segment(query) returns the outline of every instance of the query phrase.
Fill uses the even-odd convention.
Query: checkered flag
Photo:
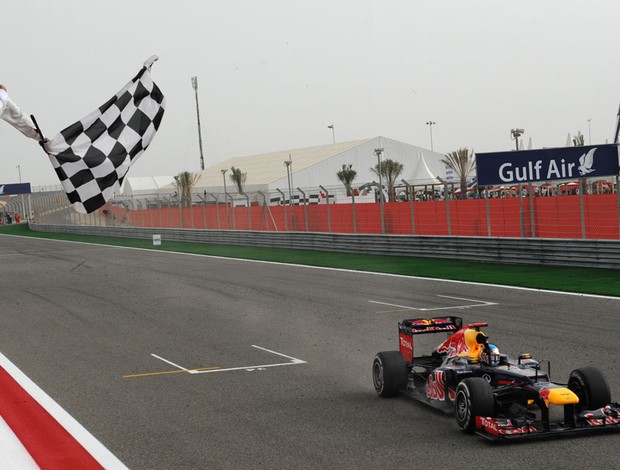
[[[165,102],[163,94],[151,78],[149,70],[158,57],[154,55],[145,62],[143,67],[133,79],[111,99],[86,117],[66,128],[44,146],[67,195],[75,210],[81,213],[91,213],[105,204],[120,186],[131,165],[142,155],[156,134],[164,114]]]

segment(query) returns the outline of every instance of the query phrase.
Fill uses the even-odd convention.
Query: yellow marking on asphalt
[[[131,378],[152,376],[172,374],[181,373],[189,373],[193,371],[201,371],[216,370],[222,368],[219,366],[215,366],[213,367],[198,368],[192,369],[187,369],[167,371],[156,372],[135,374],[123,375],[122,378]]]

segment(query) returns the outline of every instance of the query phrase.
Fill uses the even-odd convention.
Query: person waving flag
[[[37,140],[45,140],[45,137],[39,135],[31,118],[25,115],[22,111],[10,98],[4,85],[0,84],[0,118],[7,122],[28,137]]]

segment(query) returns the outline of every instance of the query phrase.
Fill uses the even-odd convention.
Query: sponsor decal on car
[[[509,436],[525,434],[531,434],[539,431],[532,425],[530,424],[519,426],[514,426],[512,421],[510,419],[498,418],[493,418],[477,416],[476,419],[476,428],[479,430],[491,435],[500,437],[503,436]]]
[[[428,376],[428,381],[426,384],[426,397],[432,400],[437,400],[446,401],[446,384],[443,371],[435,371],[435,373]],[[453,401],[456,397],[456,392],[452,389],[448,389],[448,398]]]
[[[408,363],[412,362],[413,357],[413,341],[412,337],[402,333],[399,335],[400,351],[404,359]]]
[[[436,400],[445,400],[445,388],[444,375],[443,371],[436,371],[429,376],[428,381],[426,387],[426,395],[429,399]]]
[[[494,435],[498,435],[499,431],[499,427],[498,424],[495,420],[484,417],[477,416],[476,418],[477,424],[477,428],[481,429],[490,434]]]

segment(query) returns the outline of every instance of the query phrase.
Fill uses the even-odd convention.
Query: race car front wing
[[[597,410],[585,410],[579,413],[574,426],[559,425],[545,426],[544,423],[523,417],[513,418],[497,418],[476,416],[476,434],[490,440],[494,441],[541,437],[572,433],[575,434],[606,430],[620,430],[620,403],[612,403]]]

